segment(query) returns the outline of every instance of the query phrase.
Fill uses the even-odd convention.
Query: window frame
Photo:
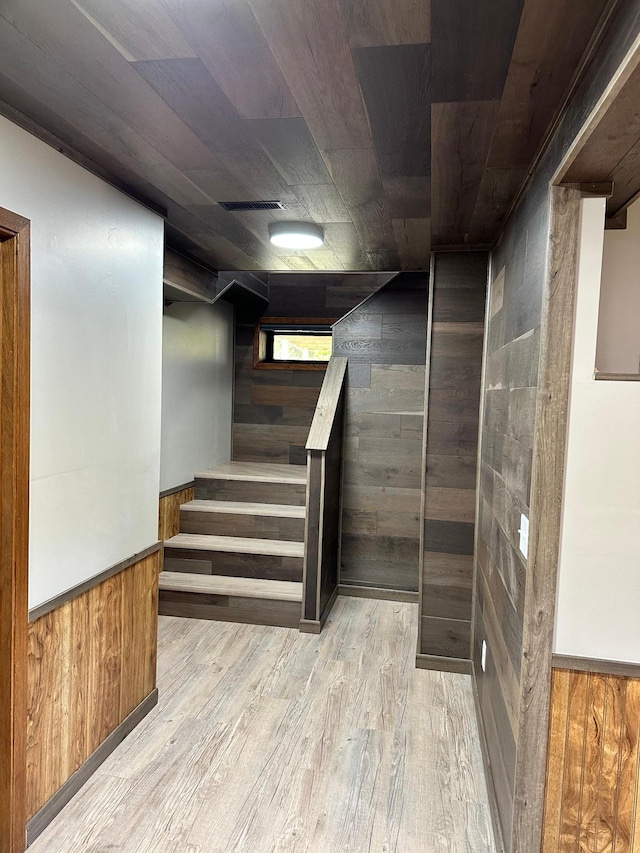
[[[298,360],[284,361],[280,360],[274,361],[269,352],[269,333],[261,328],[266,325],[281,325],[286,328],[295,325],[301,327],[301,332],[306,325],[310,327],[325,326],[331,327],[338,320],[335,318],[262,317],[254,325],[254,352],[253,363],[254,369],[287,370],[316,370],[325,371],[329,361],[304,361]]]

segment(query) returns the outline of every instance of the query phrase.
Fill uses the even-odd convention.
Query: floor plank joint
[[[320,637],[288,629],[161,616],[159,647],[159,705],[97,770],[94,776],[30,848],[32,853],[98,851],[134,853],[374,853],[495,853],[478,733],[475,724],[471,681],[469,676],[414,669],[418,609],[415,604],[339,597]]]

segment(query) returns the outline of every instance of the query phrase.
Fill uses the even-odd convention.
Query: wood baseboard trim
[[[105,740],[33,817],[27,822],[27,846],[30,846],[82,787],[94,773],[97,769],[155,706],[158,701],[158,689],[155,688],[125,719]]]
[[[323,628],[333,608],[338,597],[338,587],[336,586],[320,618],[320,623]]]
[[[320,634],[337,599],[338,595],[338,587],[336,587],[327,604],[320,619],[321,620],[311,620],[301,619],[300,623],[299,630],[304,633]]]
[[[473,671],[473,665],[471,660],[424,654],[416,654],[415,667],[420,669],[453,673],[471,675]]]
[[[471,661],[472,681],[472,687],[477,728],[478,732],[485,778],[486,782],[493,830],[497,853],[506,853],[499,816],[497,800],[493,780],[487,739],[482,722],[482,714],[477,686],[477,683],[473,661]]]
[[[161,491],[159,494],[160,499],[168,497],[179,492],[187,490],[195,487],[195,480]]]
[[[29,611],[29,622],[33,622],[50,612],[62,606],[87,591],[149,556],[160,550],[163,543],[158,541],[141,552],[135,553],[130,557],[110,567],[99,574],[66,591]]]
[[[574,670],[609,675],[640,679],[640,664],[570,656],[554,654],[552,658],[552,666],[557,669]]]
[[[401,590],[359,586],[346,584],[340,584],[338,587],[338,595],[393,601],[398,601],[417,604],[419,600],[419,596],[418,592]]]

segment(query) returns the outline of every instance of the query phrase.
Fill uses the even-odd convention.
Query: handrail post
[[[303,596],[300,631],[319,634],[337,596],[338,584],[340,537],[342,451],[346,368],[347,360],[343,358],[332,358],[328,366],[307,442],[307,478]]]

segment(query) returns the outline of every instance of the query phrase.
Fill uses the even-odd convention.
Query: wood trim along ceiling
[[[28,569],[30,349],[30,221],[0,207],[0,460],[0,651],[0,824],[0,843],[3,853],[22,853],[24,846],[26,816],[27,678]]]
[[[180,301],[188,298],[211,304],[217,293],[218,277],[216,273],[196,263],[177,252],[165,247],[164,253],[163,272],[164,294],[166,300],[174,299]]]

